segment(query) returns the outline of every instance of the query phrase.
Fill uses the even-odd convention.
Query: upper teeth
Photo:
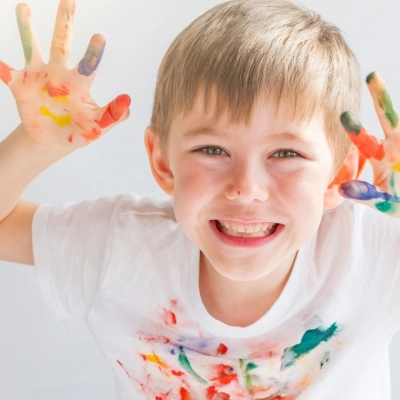
[[[275,223],[268,223],[246,224],[246,225],[236,222],[232,221],[228,221],[220,220],[218,221],[224,228],[241,233],[253,233],[257,232],[264,231],[264,232],[270,230],[274,227]]]

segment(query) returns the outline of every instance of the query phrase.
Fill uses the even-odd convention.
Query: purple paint
[[[78,68],[78,72],[82,75],[87,76],[91,76],[96,70],[100,62],[104,52],[105,46],[105,41],[99,46],[94,46],[90,45],[86,52],[84,57],[80,62]]]

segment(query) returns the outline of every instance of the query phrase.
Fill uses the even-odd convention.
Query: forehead
[[[172,120],[171,127],[171,131],[179,131],[186,137],[193,137],[200,133],[210,135],[219,131],[228,131],[232,129],[252,129],[261,130],[272,134],[277,133],[292,133],[296,135],[300,135],[306,132],[317,130],[322,133],[325,133],[324,115],[321,109],[315,109],[313,113],[308,113],[300,107],[296,107],[290,100],[271,95],[267,96],[260,96],[254,100],[247,113],[243,110],[236,111],[231,109],[228,104],[221,104],[221,100],[213,93],[206,97],[203,92],[199,92],[194,100],[191,108],[186,111],[179,114]]]

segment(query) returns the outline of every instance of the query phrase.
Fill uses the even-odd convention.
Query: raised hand
[[[351,180],[343,183],[339,189],[342,196],[353,199],[357,201],[394,217],[400,217],[400,135],[399,118],[388,93],[384,82],[380,75],[374,72],[367,77],[367,84],[373,99],[375,108],[385,135],[385,140],[381,140],[367,132],[351,112],[345,112],[341,117],[341,121],[349,137],[363,155],[368,159],[372,166],[374,176],[373,185],[363,181]]]
[[[106,39],[97,34],[92,37],[84,56],[75,68],[68,70],[67,65],[70,47],[71,31],[74,16],[75,0],[60,0],[51,46],[49,62],[45,64],[43,60],[39,42],[32,23],[30,10],[26,4],[18,4],[16,8],[17,20],[25,58],[25,67],[21,70],[15,70],[6,64],[0,61],[0,78],[10,89],[15,99],[23,128],[24,133],[32,143],[64,149],[70,151],[83,147],[99,138],[111,127],[127,118],[129,114],[130,99],[128,95],[120,95],[103,107],[99,107],[90,96],[90,89],[103,54]]]

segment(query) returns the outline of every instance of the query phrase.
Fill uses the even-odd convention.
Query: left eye
[[[273,154],[272,157],[279,158],[286,158],[301,157],[299,154],[292,150],[288,149],[280,149]]]

